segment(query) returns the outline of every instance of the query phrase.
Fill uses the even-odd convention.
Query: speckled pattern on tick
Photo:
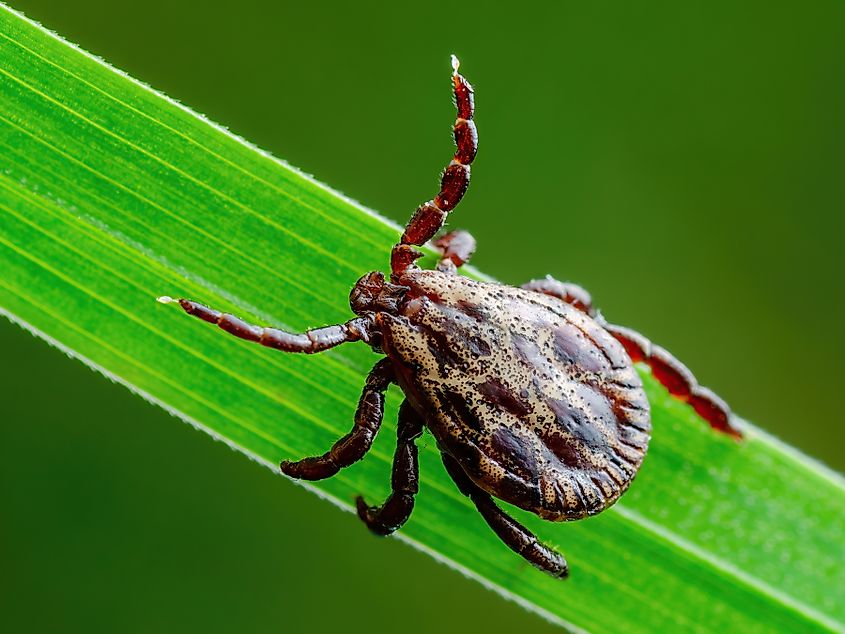
[[[382,422],[385,390],[394,382],[406,395],[400,408],[390,496],[381,506],[370,506],[358,497],[358,515],[375,534],[388,535],[403,525],[411,514],[419,482],[416,441],[426,426],[435,438],[447,472],[503,542],[535,566],[559,578],[569,573],[563,556],[539,542],[533,534],[499,508],[494,497],[553,521],[574,520],[597,514],[612,505],[630,485],[645,456],[651,433],[649,405],[633,363],[643,361],[674,396],[688,403],[715,429],[740,438],[724,402],[697,382],[689,370],[666,351],[631,330],[608,323],[593,309],[589,293],[575,285],[548,278],[531,281],[520,288],[472,280],[456,274],[475,250],[475,240],[463,230],[447,233],[433,243],[442,256],[436,270],[421,270],[414,262],[422,255],[416,248],[433,238],[466,192],[477,148],[473,88],[458,72],[458,61],[453,57],[452,81],[457,111],[454,133],[457,151],[442,176],[439,194],[418,208],[392,252],[390,281],[380,271],[365,274],[350,293],[350,307],[357,316],[350,321],[297,334],[254,325],[186,299],[174,300],[186,311],[238,337],[286,352],[317,353],[347,342],[362,341],[386,356],[370,370],[350,431],[324,455],[280,463],[282,472],[293,478],[315,480],[327,478],[364,457]]]

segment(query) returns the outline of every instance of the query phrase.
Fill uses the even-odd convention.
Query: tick
[[[423,270],[414,262],[423,255],[416,248],[434,238],[467,190],[477,148],[473,88],[459,72],[454,56],[452,82],[457,112],[454,135],[457,151],[441,177],[440,193],[417,209],[391,253],[389,281],[381,271],[367,273],[354,285],[348,301],[356,317],[346,322],[295,334],[272,328],[257,326],[187,299],[174,300],[187,312],[238,337],[286,352],[317,353],[348,342],[362,341],[384,356],[372,367],[359,400],[351,431],[321,456],[281,462],[281,471],[293,479],[324,480],[365,457],[383,419],[384,395],[390,383],[398,385],[406,396],[399,409],[391,495],[378,507],[357,498],[357,513],[372,532],[386,536],[401,527],[410,517],[419,485],[416,441],[426,427],[433,434],[449,476],[505,544],[536,567],[556,577],[568,576],[565,557],[548,547],[495,503],[494,497],[551,521],[575,520],[594,515],[611,506],[626,491],[642,464],[651,437],[650,407],[634,364],[643,361],[671,394],[692,406],[714,429],[740,438],[724,401],[698,384],[690,371],[665,350],[630,329],[608,323],[593,307],[590,296],[583,288],[547,277],[516,287],[472,280],[456,273],[475,251],[475,240],[465,231],[448,232],[433,243],[442,255],[435,270]]]

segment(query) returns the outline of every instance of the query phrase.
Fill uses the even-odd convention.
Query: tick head
[[[385,283],[385,279],[384,274],[378,271],[374,271],[366,274],[358,280],[351,291],[349,300],[352,311],[357,314],[373,310],[372,305],[380,293]]]
[[[395,313],[398,309],[398,304],[409,289],[405,286],[396,285],[386,281],[384,274],[378,271],[374,271],[366,274],[357,281],[350,294],[350,306],[353,312],[360,314],[367,312],[386,312]]]

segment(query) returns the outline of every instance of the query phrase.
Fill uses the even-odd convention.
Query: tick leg
[[[466,231],[458,230],[446,234],[437,239],[434,244],[441,253],[441,258],[436,268],[443,272],[455,273],[457,269],[468,262],[476,249],[476,242],[472,235]]]
[[[157,300],[163,303],[178,303],[186,313],[218,326],[234,336],[272,348],[288,352],[303,353],[307,354],[321,352],[341,344],[360,340],[369,341],[369,328],[372,324],[371,320],[365,317],[358,317],[343,324],[335,325],[309,330],[304,333],[290,333],[282,330],[250,324],[231,314],[223,313],[191,300],[161,297]]]
[[[374,366],[368,376],[355,414],[353,429],[334,444],[330,450],[321,456],[304,458],[298,461],[283,461],[280,466],[282,472],[292,478],[310,480],[321,480],[334,475],[341,469],[349,466],[363,457],[370,448],[382,421],[384,406],[384,393],[394,378],[393,366],[389,359],[383,359]]]
[[[595,312],[592,306],[592,300],[590,294],[584,289],[576,284],[565,282],[561,282],[549,276],[542,279],[532,280],[527,283],[523,284],[521,288],[534,291],[551,296],[556,297],[589,315],[593,316]]]
[[[462,493],[471,499],[484,519],[501,540],[511,549],[539,569],[559,578],[568,576],[568,566],[562,555],[539,542],[537,538],[530,531],[508,515],[497,506],[489,494],[482,490],[467,476],[458,462],[443,452],[442,457],[447,471]]]
[[[397,436],[397,444],[392,465],[392,492],[381,507],[369,507],[360,495],[356,501],[358,514],[371,531],[379,535],[389,535],[402,526],[409,518],[414,506],[414,498],[419,488],[419,470],[416,440],[423,432],[423,421],[406,399],[399,409]]]
[[[714,429],[730,435],[737,439],[742,439],[742,432],[731,424],[730,408],[721,398],[707,388],[700,386],[691,371],[664,348],[653,344],[645,337],[632,329],[607,323],[600,319],[602,326],[621,343],[634,362],[646,362],[650,367],[653,374],[668,390],[675,397],[690,404],[701,417]]]
[[[651,343],[646,337],[628,328],[607,323],[593,308],[589,292],[574,284],[561,282],[547,275],[544,279],[532,280],[521,287],[539,292],[561,299],[596,319],[603,327],[621,343],[634,362],[646,362],[650,367],[655,377],[667,388],[672,395],[691,405],[699,415],[715,429],[739,439],[743,438],[741,432],[730,423],[730,409],[724,401],[710,390],[699,385],[691,371],[665,349]]]
[[[453,69],[452,81],[457,111],[457,117],[453,130],[457,149],[452,160],[446,168],[441,178],[440,190],[434,199],[423,204],[418,208],[406,227],[399,244],[395,245],[390,259],[394,282],[398,279],[405,270],[414,266],[414,261],[419,257],[419,253],[413,246],[422,246],[435,235],[443,225],[449,212],[455,208],[467,190],[470,179],[470,165],[474,160],[477,150],[477,131],[473,120],[474,112],[474,99],[472,87],[466,79],[458,73],[458,62],[454,55],[452,59]]]

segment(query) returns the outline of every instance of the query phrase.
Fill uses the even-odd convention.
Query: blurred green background
[[[584,284],[610,320],[637,328],[673,351],[747,418],[839,470],[845,468],[841,397],[845,348],[842,241],[845,188],[844,5],[838,1],[801,3],[525,3],[502,9],[483,4],[427,2],[409,9],[397,3],[203,3],[16,0],[13,6],[80,45],[400,223],[435,190],[438,172],[451,155],[448,53],[457,53],[476,88],[481,148],[470,193],[452,220],[479,238],[478,268],[514,284],[547,273]],[[553,627],[394,540],[373,539],[356,520],[203,436],[2,320],[0,327],[2,414],[0,452],[0,627],[5,631],[120,632],[341,631],[554,631]],[[118,451],[131,435],[135,452]]]

